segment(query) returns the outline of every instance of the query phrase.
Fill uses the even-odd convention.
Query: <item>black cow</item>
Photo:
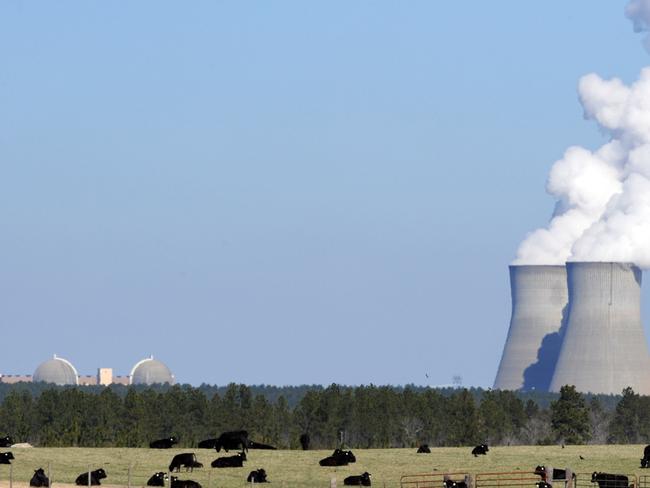
[[[364,472],[362,475],[354,476],[349,476],[344,479],[344,485],[353,486],[371,486],[370,474],[368,472]]]
[[[165,483],[168,479],[167,473],[163,472],[157,472],[152,475],[149,479],[146,484],[147,486],[164,487]]]
[[[467,475],[463,480],[458,481],[452,480],[449,476],[445,475],[444,475],[443,479],[443,483],[445,487],[446,488],[468,488],[469,484],[469,479]]]
[[[310,438],[309,434],[305,433],[304,433],[300,435],[299,439],[300,445],[301,443],[302,450],[308,450],[309,448],[310,442]]]
[[[13,438],[9,436],[4,436],[6,437],[0,438],[0,447],[11,447],[14,443],[14,442]]]
[[[108,474],[101,468],[90,472],[90,485],[96,486],[97,485],[101,485],[100,480],[106,478]],[[89,472],[85,472],[76,477],[75,484],[79,486],[87,486],[89,483]]]
[[[49,487],[49,480],[44,471],[43,468],[39,468],[33,472],[34,474],[30,481],[29,485],[32,487]]]
[[[217,444],[218,439],[216,438],[209,438],[211,439],[206,439],[199,442],[198,444],[198,448],[203,449],[215,449]]]
[[[535,483],[536,488],[553,488],[553,486],[549,483],[545,481],[540,481]]]
[[[174,444],[178,443],[177,437],[172,436],[171,437],[163,439],[152,441],[149,445],[150,448],[157,449],[170,449]]]
[[[339,449],[335,449],[332,455],[323,459],[319,461],[320,466],[345,466],[351,463],[356,462],[356,458],[352,452],[353,451],[346,451]]]
[[[231,431],[222,433],[216,440],[215,445],[216,452],[219,452],[223,448],[227,453],[229,449],[235,450],[238,449],[242,449],[242,451],[247,451],[250,442],[248,439],[248,432],[244,430],[239,431]]]
[[[431,453],[431,451],[428,445],[429,444],[423,444],[418,447],[417,453]]]
[[[265,444],[259,443],[253,441],[249,441],[248,446],[249,449],[256,449],[273,450],[277,450],[277,448],[273,446]]]
[[[628,477],[624,475],[618,474],[612,474],[600,472],[594,472],[591,479],[592,483],[598,483],[599,488],[628,488]]]
[[[648,468],[650,465],[650,445],[646,445],[644,449],[643,457],[641,460],[641,468]]]
[[[193,471],[194,468],[202,468],[203,464],[197,461],[196,455],[193,453],[182,453],[174,456],[169,467],[169,471],[172,472],[176,471],[180,472],[181,466],[185,467],[186,471]]]
[[[199,482],[191,480],[181,480],[172,475],[171,480],[170,488],[202,488]]]
[[[473,449],[471,453],[476,457],[479,455],[486,455],[486,454],[489,450],[488,445],[486,444],[482,444],[478,445],[474,448]]]
[[[258,470],[251,471],[248,476],[247,478],[247,482],[260,483],[266,483],[267,481],[267,476],[266,472],[263,468],[259,468]]]
[[[246,461],[246,454],[243,452],[237,454],[233,456],[223,457],[218,458],[211,462],[211,466],[214,468],[240,467],[243,467],[243,462]]]
[[[6,452],[4,453],[0,453],[0,464],[11,464],[11,460],[15,459],[12,453],[10,452]]]

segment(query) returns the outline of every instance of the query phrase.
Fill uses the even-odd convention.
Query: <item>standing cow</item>
[[[7,436],[0,438],[0,447],[11,447],[14,443],[14,441],[12,437],[10,436]]]
[[[196,455],[193,453],[182,453],[174,456],[169,467],[169,472],[180,471],[180,467],[185,467],[186,471],[193,471],[194,468],[202,468],[203,464],[197,461]]]
[[[310,442],[310,438],[309,434],[305,433],[304,433],[300,435],[299,439],[300,445],[301,443],[302,450],[309,450]]]
[[[618,474],[613,474],[601,472],[593,472],[591,480],[592,483],[598,483],[599,488],[628,488],[629,484],[629,480],[626,475]]]
[[[248,438],[248,432],[244,430],[232,431],[224,432],[215,440],[215,448],[218,453],[222,448],[226,451],[240,449],[244,452],[248,451],[248,449],[250,442]]]

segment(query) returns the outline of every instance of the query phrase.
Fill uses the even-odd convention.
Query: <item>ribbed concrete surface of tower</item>
[[[565,266],[550,265],[511,265],[510,270],[510,278],[512,302],[512,312],[509,331],[494,385],[494,389],[504,389],[508,390],[527,389],[548,390],[559,351],[561,339],[559,333],[568,296]]]
[[[650,362],[646,340],[642,327],[640,306],[641,270],[632,264],[605,262],[567,262],[567,272],[569,295],[569,309],[566,333],[551,385],[551,391],[558,391],[565,384],[575,385],[578,391],[609,394],[620,394],[625,387],[631,386],[637,394],[650,394]]]

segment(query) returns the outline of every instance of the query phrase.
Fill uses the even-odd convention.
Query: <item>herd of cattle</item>
[[[249,449],[268,449],[275,450],[275,447],[250,440],[247,431],[242,431],[223,432],[218,438],[207,439],[200,442],[197,448],[208,449],[213,449],[217,451],[242,450],[234,455],[218,457],[210,463],[212,468],[231,468],[242,467],[247,458],[246,454]],[[202,488],[200,484],[193,480],[183,480],[175,476],[169,476],[164,472],[155,472],[147,482],[147,486],[164,487],[169,482],[170,488]],[[202,468],[203,464],[198,461],[195,453],[182,453],[174,456],[168,468],[169,473],[180,472],[183,467],[187,473],[197,468]],[[326,457],[318,463],[322,466],[345,466],[356,461],[354,454],[350,450],[335,449],[331,456]],[[102,468],[82,473],[75,479],[75,484],[79,486],[96,486],[101,485],[101,480],[107,477],[106,471]],[[344,485],[355,486],[371,486],[370,474],[365,472],[357,476],[350,476],[344,479]],[[50,487],[50,482],[43,469],[39,468],[35,472],[29,484],[33,487]],[[250,472],[245,480],[250,483],[263,483],[268,482],[266,469],[260,468]],[[149,446],[153,449],[169,449],[178,443],[178,439],[172,436],[167,438],[152,441]],[[11,452],[0,453],[0,464],[10,464],[14,457]],[[10,435],[0,439],[0,447],[10,447],[14,443]],[[306,433],[300,437],[300,443],[306,451],[309,447],[310,439]]]
[[[215,449],[216,452],[234,450],[242,451],[232,455],[219,457],[211,462],[211,467],[216,468],[242,467],[247,458],[246,454],[249,449],[276,449],[275,447],[250,440],[246,431],[223,432],[219,437],[203,440],[197,446],[202,449]],[[542,479],[535,484],[536,488],[553,488],[553,482],[564,482],[566,487],[574,487],[576,476],[569,468],[561,469],[542,466],[537,466],[533,472]],[[191,480],[183,480],[161,471],[153,474],[147,482],[147,486],[164,487],[169,482],[170,488],[202,488],[198,482]],[[591,483],[597,483],[600,488],[635,488],[626,475],[600,472],[593,472],[591,479]],[[187,473],[203,466],[194,453],[181,453],[173,457],[168,469],[170,473],[180,473],[182,467]],[[346,466],[357,461],[351,450],[335,449],[331,455],[319,461],[319,466]],[[81,473],[75,480],[77,486],[96,486],[101,484],[101,480],[107,477],[105,470],[101,468],[88,472]],[[371,486],[370,474],[365,471],[362,475],[349,476],[344,479],[344,486]],[[50,482],[43,469],[36,469],[30,481],[30,487],[50,487]],[[442,488],[470,488],[469,475],[460,480],[454,480],[444,474]],[[174,436],[157,440],[150,443],[151,449],[169,449],[179,442]],[[251,483],[268,483],[266,471],[262,468],[250,472],[245,481]],[[486,455],[489,449],[487,444],[479,444],[470,451],[473,456]],[[641,468],[650,468],[650,444],[644,448]],[[12,452],[0,452],[0,464],[9,464],[15,459]],[[14,443],[10,436],[0,437],[0,447],[11,447]],[[299,437],[303,450],[309,449],[310,438],[306,433]],[[427,444],[421,444],[417,450],[418,454],[432,453]]]

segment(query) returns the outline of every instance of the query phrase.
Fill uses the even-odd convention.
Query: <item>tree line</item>
[[[650,397],[640,396],[628,388],[612,403],[612,397],[584,396],[568,385],[548,401],[548,397],[531,397],[508,391],[372,386],[345,387],[334,384],[327,387],[307,387],[298,394],[293,389],[290,402],[282,393],[282,388],[269,387],[271,392],[243,385],[232,384],[218,389],[188,386],[146,387],[74,387],[18,386],[4,389],[0,406],[0,435],[11,435],[16,442],[28,442],[36,446],[115,447],[146,447],[151,440],[172,435],[179,437],[181,447],[195,447],[199,441],[229,430],[248,430],[251,440],[284,448],[298,448],[301,433],[309,433],[312,448],[329,449],[341,445],[362,448],[414,447],[424,443],[434,446],[467,446],[485,442],[491,445],[543,444],[626,443],[650,442]]]

